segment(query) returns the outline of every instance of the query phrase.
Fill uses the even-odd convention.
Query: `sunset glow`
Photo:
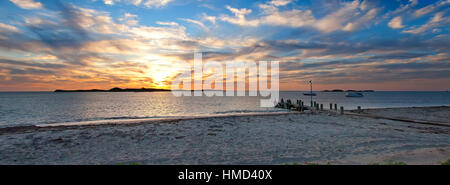
[[[222,0],[186,1],[168,0],[164,1],[102,0],[61,1],[11,0],[0,2],[0,85],[0,91],[51,91],[55,89],[108,89],[113,87],[130,88],[159,88],[170,89],[170,83],[186,65],[193,62],[194,52],[203,52],[203,61],[248,61],[275,60],[280,62],[280,90],[307,90],[309,80],[314,80],[317,90],[334,89],[415,90],[450,90],[450,29],[450,0],[433,0],[369,1],[359,0],[337,1],[270,0],[266,1],[230,1]]]

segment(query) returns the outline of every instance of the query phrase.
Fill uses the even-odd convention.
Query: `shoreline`
[[[10,129],[11,131],[22,130],[26,130],[30,129],[33,130],[42,128],[59,127],[62,129],[66,128],[77,127],[101,126],[103,125],[107,126],[120,125],[131,125],[149,124],[156,123],[173,122],[185,120],[201,119],[214,118],[235,117],[258,116],[272,116],[290,114],[308,114],[308,113],[291,110],[285,110],[287,111],[273,112],[242,113],[226,114],[209,115],[195,116],[177,116],[165,118],[148,118],[126,119],[111,119],[87,121],[66,122],[56,123],[50,123],[30,125],[10,126],[0,128],[0,134],[7,133]],[[443,105],[439,106],[425,106],[421,107],[417,106],[407,107],[400,107],[378,108],[371,108],[363,109],[363,111],[391,110],[406,109],[417,109],[425,108],[423,109],[444,108],[450,108],[450,106]],[[356,109],[352,109],[350,110],[345,110],[347,115],[362,116],[367,116],[375,118],[385,119],[393,119],[388,117],[384,117],[373,115],[367,114],[358,114]],[[443,123],[431,123],[437,126],[450,126],[450,122],[445,122]],[[339,113],[333,110],[323,110],[323,112]],[[410,120],[405,120],[393,118],[394,120],[401,121],[410,122]],[[417,121],[418,124],[423,122]]]
[[[81,128],[85,127],[87,128],[91,127],[112,126],[136,126],[146,124],[165,123],[182,121],[189,120],[203,119],[216,118],[229,118],[236,117],[259,116],[275,116],[291,114],[304,114],[304,113],[293,111],[287,112],[276,112],[254,113],[250,113],[228,114],[221,115],[199,116],[179,116],[172,118],[153,118],[131,119],[102,120],[72,122],[52,123],[47,124],[27,125],[6,127],[0,128],[0,135],[7,133],[14,132],[12,133],[23,132],[36,131],[50,129],[58,129],[62,130],[67,129]]]
[[[387,119],[366,117],[348,114],[341,115],[332,111],[321,111],[313,113],[292,112],[265,113],[191,117],[151,120],[130,120],[125,123],[109,123],[73,125],[73,124],[30,126],[0,129],[0,164],[115,164],[122,163],[159,164],[284,164],[295,163],[304,164],[309,163],[330,164],[369,164],[392,160],[404,162],[408,164],[438,164],[450,158],[450,128],[443,126],[418,124]],[[379,115],[400,116],[423,120],[439,120],[449,122],[450,106],[432,107],[373,109],[367,109],[368,113]]]

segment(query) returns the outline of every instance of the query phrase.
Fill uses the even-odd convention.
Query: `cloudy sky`
[[[387,1],[365,0],[343,1],[289,0],[249,1],[210,0],[60,0],[1,0],[0,5],[0,91],[42,91],[58,89],[81,89],[123,87],[168,87],[172,79],[177,76],[184,67],[180,61],[192,62],[194,51],[202,51],[204,61],[225,61],[229,60],[244,61],[275,60],[280,61],[280,89],[285,90],[308,90],[307,81],[313,79],[317,90],[340,88],[345,89],[406,90],[450,90],[450,0],[391,0]]]

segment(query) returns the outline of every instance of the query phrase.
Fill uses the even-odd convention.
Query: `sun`
[[[166,73],[162,72],[155,72],[157,73],[152,73],[150,74],[152,79],[153,79],[153,84],[158,87],[160,88],[164,88],[167,87],[167,83],[166,85],[167,79],[170,75]]]

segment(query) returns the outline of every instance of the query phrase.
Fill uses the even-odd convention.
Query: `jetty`
[[[339,106],[339,111],[338,109],[338,105],[336,104],[331,103],[329,104],[329,108],[328,110],[324,108],[324,104],[316,102],[317,101],[312,101],[311,106],[309,106],[305,105],[304,101],[299,99],[294,101],[290,99],[284,100],[282,97],[281,101],[276,104],[275,107],[276,108],[286,109],[294,111],[305,112],[309,112],[328,111],[339,112],[340,114],[344,114],[344,106]],[[362,112],[361,106],[358,106],[357,110],[354,112],[358,113]]]
[[[450,127],[450,123],[446,122],[435,121],[415,119],[406,118],[398,117],[393,117],[376,115],[368,113],[359,106],[358,105],[356,110],[352,110],[344,111],[344,106],[338,106],[338,104],[329,103],[329,109],[325,109],[323,104],[318,103],[313,100],[313,106],[305,106],[304,101],[300,100],[295,100],[296,103],[292,103],[293,101],[289,99],[285,100],[281,98],[281,101],[276,104],[274,108],[279,108],[308,113],[330,112],[331,113],[343,115],[357,116],[370,118],[381,119],[391,120],[417,124],[428,125],[447,127]],[[366,109],[369,110],[371,109]]]

